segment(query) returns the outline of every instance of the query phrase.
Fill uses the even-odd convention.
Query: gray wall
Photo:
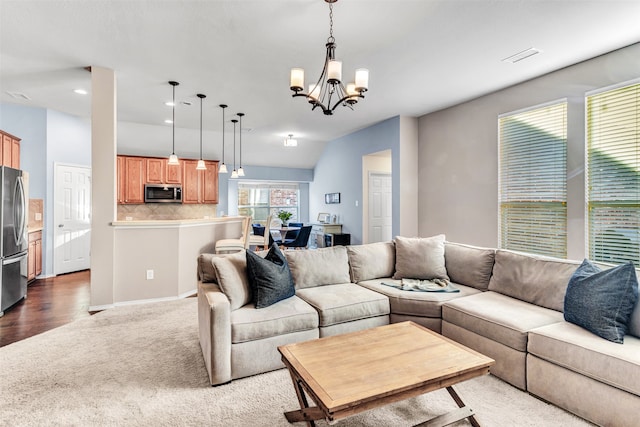
[[[328,143],[315,168],[314,179],[310,186],[310,198],[309,202],[311,219],[314,223],[319,212],[325,212],[338,215],[339,222],[343,224],[343,233],[351,233],[351,244],[362,244],[363,226],[362,207],[363,195],[362,168],[363,156],[390,149],[392,157],[393,215],[392,232],[394,236],[400,233],[400,212],[396,207],[400,206],[400,180],[398,174],[400,167],[400,117],[397,116]],[[324,193],[341,193],[341,204],[324,204]]]
[[[448,240],[493,247],[498,247],[498,115],[566,97],[568,104],[567,202],[568,214],[568,258],[581,260],[585,255],[585,202],[584,198],[585,136],[585,92],[634,79],[640,76],[640,42],[633,45],[445,110],[426,115],[419,119],[419,232],[423,236],[445,233]],[[523,62],[514,66],[526,66],[527,62]]]

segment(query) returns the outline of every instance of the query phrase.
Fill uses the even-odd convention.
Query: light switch
[[[38,212],[36,212],[35,215],[35,220],[38,221],[42,220],[42,213]]]

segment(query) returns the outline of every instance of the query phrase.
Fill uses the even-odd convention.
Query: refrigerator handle
[[[10,258],[6,258],[2,260],[2,265],[8,265],[13,264],[19,262],[21,262],[27,255],[28,254],[24,253],[19,256],[17,256]]]
[[[16,186],[14,191],[14,195],[15,211],[14,209],[15,220],[14,224],[17,224],[14,228],[16,246],[17,245],[19,246],[24,238],[26,224],[25,211],[25,204],[26,206],[24,187],[22,176],[19,176],[16,182]]]

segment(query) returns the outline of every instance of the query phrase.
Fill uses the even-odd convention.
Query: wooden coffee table
[[[326,419],[330,421],[338,420],[361,412],[442,388],[446,388],[460,409],[441,415],[419,425],[424,426],[444,426],[467,417],[473,426],[479,426],[472,409],[467,407],[452,386],[456,383],[487,374],[494,360],[412,322],[402,322],[361,331],[277,347],[284,363],[290,372],[301,409],[284,413],[290,423],[304,421],[310,426],[315,426],[313,420]],[[305,392],[318,406],[309,407]]]

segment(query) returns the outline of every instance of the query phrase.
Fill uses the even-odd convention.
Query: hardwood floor
[[[90,270],[57,276],[53,278],[39,279],[28,285],[27,298],[6,311],[4,316],[0,318],[0,347],[4,346],[29,337],[63,325],[77,319],[90,316],[88,311],[90,302]]]

